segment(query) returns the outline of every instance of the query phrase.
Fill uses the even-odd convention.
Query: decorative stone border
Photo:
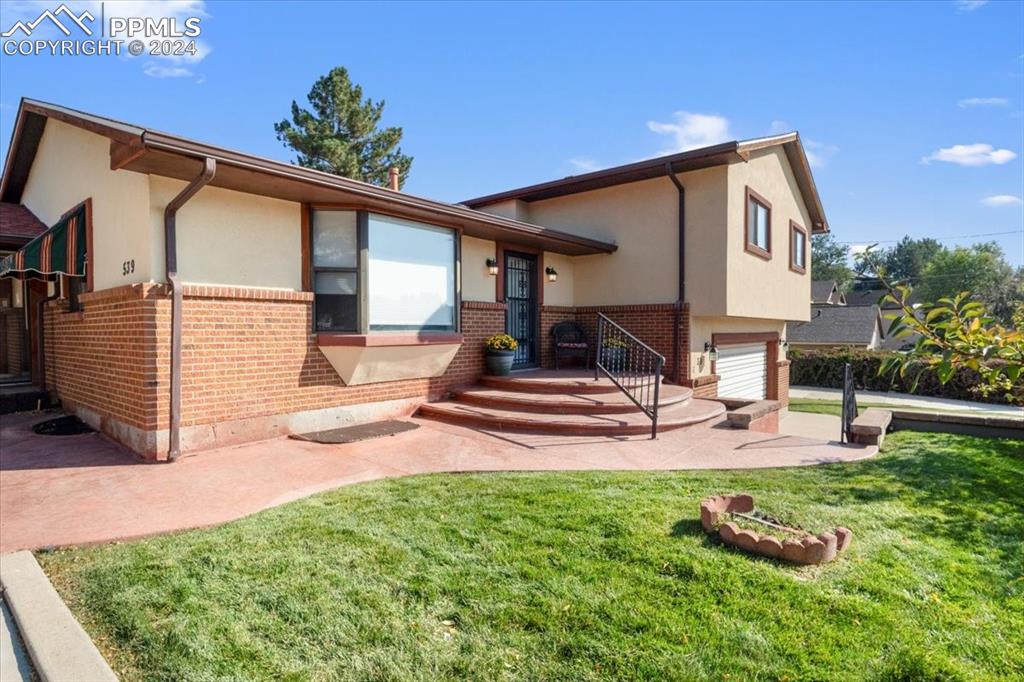
[[[725,544],[749,553],[805,565],[823,564],[833,560],[838,554],[846,550],[852,540],[852,533],[848,528],[839,527],[831,532],[823,532],[816,536],[809,534],[801,540],[789,539],[782,541],[768,535],[762,535],[747,529],[742,529],[734,522],[719,523],[722,513],[751,513],[754,509],[754,501],[752,496],[744,494],[726,496],[713,496],[702,501],[700,505],[701,523],[704,530],[709,533],[717,531]]]

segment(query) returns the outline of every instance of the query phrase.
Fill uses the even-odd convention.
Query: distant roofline
[[[540,183],[470,199],[460,203],[474,209],[509,200],[536,201],[569,195],[714,166],[748,161],[752,152],[776,146],[783,146],[797,179],[798,186],[812,218],[812,233],[826,233],[829,228],[803,145],[797,131],[784,134],[740,141],[732,141],[550,181]]]

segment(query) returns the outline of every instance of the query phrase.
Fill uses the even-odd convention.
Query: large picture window
[[[748,187],[746,191],[745,238],[745,247],[747,251],[766,259],[771,258],[771,204],[765,199]]]
[[[456,271],[458,238],[454,230],[362,211],[315,209],[311,221],[311,263],[314,294],[314,326],[316,331],[367,333],[379,331],[455,331],[457,327],[457,298]]]
[[[368,295],[370,331],[411,330],[434,331],[455,331],[455,278],[456,236],[454,231],[381,215],[369,214],[369,252]]]

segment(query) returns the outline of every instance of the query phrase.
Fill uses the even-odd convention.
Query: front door
[[[518,343],[513,365],[514,368],[536,367],[538,356],[537,340],[539,324],[537,286],[537,256],[533,255],[506,251],[504,257],[504,288],[506,307],[506,333],[516,339]]]

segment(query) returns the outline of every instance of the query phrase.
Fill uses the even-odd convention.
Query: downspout
[[[683,307],[685,303],[685,235],[685,188],[673,172],[671,163],[666,163],[666,172],[678,191],[678,298],[675,305],[674,330],[674,380],[676,384],[680,384],[683,377],[682,369],[684,360],[680,347],[680,329]]]
[[[170,411],[168,461],[174,461],[180,456],[181,393],[183,302],[181,285],[178,279],[176,243],[176,212],[201,189],[212,180],[216,172],[216,161],[208,156],[204,161],[203,171],[166,205],[164,213],[165,253],[166,276],[171,290],[172,303],[171,326]]]

